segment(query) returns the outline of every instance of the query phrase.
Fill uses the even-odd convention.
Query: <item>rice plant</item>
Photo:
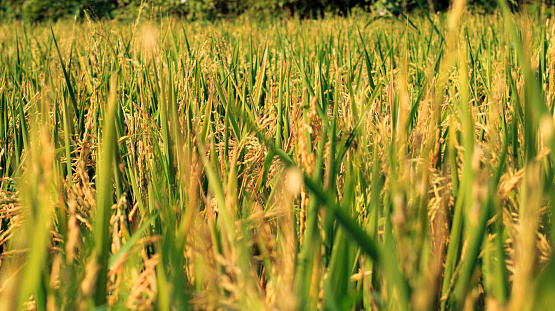
[[[13,23],[0,26],[0,310],[61,310],[215,310],[459,310],[466,309],[519,310],[550,309],[555,301],[555,265],[552,254],[555,232],[552,219],[555,207],[554,109],[555,105],[555,26],[546,18],[511,12],[504,0],[492,15],[474,15],[465,8],[465,1],[456,0],[447,14],[416,14],[376,18],[368,13],[314,20],[253,21],[247,18],[194,23],[166,18],[129,23],[88,20],[32,25]]]

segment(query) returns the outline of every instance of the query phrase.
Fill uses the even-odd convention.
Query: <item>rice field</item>
[[[194,23],[167,18],[124,22],[66,20],[49,25],[2,24],[0,30],[0,310],[550,310],[555,302],[555,265],[552,254],[555,232],[552,217],[555,207],[554,107],[555,99],[555,25],[545,17],[511,13],[504,3],[493,15],[473,15],[457,0],[447,14],[423,13],[381,18],[362,13],[319,20],[287,19],[261,22],[246,18]]]

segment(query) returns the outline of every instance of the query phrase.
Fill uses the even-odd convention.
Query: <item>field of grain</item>
[[[555,229],[551,218],[555,209],[554,105],[555,99],[555,27],[547,18],[512,13],[504,6],[493,15],[474,15],[465,10],[464,1],[456,1],[449,13],[433,15],[424,13],[378,18],[366,13],[318,20],[279,20],[260,22],[246,18],[212,23],[192,23],[169,19],[133,22],[65,21],[49,25],[0,24],[0,310],[216,310],[473,310],[549,310],[555,302],[555,264],[552,257]]]

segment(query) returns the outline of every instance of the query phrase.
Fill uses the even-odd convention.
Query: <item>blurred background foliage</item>
[[[86,12],[91,16],[99,18],[116,19],[132,19],[136,17],[142,2],[147,16],[164,16],[169,15],[181,17],[191,20],[209,20],[246,14],[257,18],[295,16],[302,18],[318,18],[328,14],[337,14],[344,15],[354,11],[370,11],[382,15],[413,11],[422,9],[434,12],[448,10],[451,0],[146,0],[0,0],[0,21],[23,20],[31,22],[50,21],[65,17],[76,18],[83,18]],[[550,16],[555,0],[511,0],[514,9],[525,6],[533,13],[542,11]],[[497,6],[497,2],[488,0],[469,0],[470,7],[479,12],[486,13],[494,11]]]

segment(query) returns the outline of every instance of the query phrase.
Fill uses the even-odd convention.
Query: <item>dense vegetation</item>
[[[395,14],[406,13],[414,10],[434,12],[447,10],[452,1],[448,0],[230,0],[91,0],[0,0],[0,19],[10,20],[21,19],[30,22],[50,21],[70,17],[84,18],[85,12],[92,16],[105,19],[133,20],[141,8],[147,13],[142,15],[155,16],[175,16],[192,20],[212,20],[225,17],[234,17],[242,15],[247,15],[257,18],[298,16],[302,18],[317,18],[332,14],[339,14],[346,15],[355,10],[379,12],[381,14]],[[551,8],[553,0],[514,0],[509,2],[513,8],[526,5],[530,6],[533,11],[539,11],[543,8]],[[468,0],[468,5],[476,12],[492,12],[497,6],[497,1],[481,0]]]
[[[81,310],[110,306],[115,309],[283,309],[460,310],[464,308],[525,310],[548,309],[554,304],[555,274],[552,252],[555,235],[552,216],[555,209],[554,115],[555,85],[555,27],[550,21],[509,13],[509,7],[489,16],[470,14],[459,1],[447,15],[420,15],[397,19],[361,14],[339,19],[253,22],[247,18],[210,24],[169,20],[129,23],[88,21],[29,26],[5,23],[0,30],[0,309]]]

